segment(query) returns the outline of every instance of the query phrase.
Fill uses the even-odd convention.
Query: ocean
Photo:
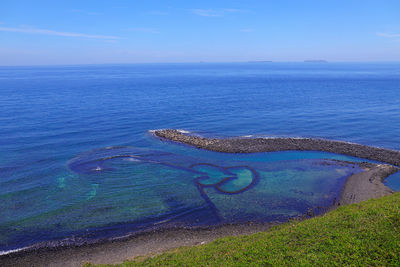
[[[160,227],[210,226],[226,223],[283,221],[306,214],[311,208],[318,213],[337,199],[344,182],[350,174],[360,171],[356,166],[322,165],[323,159],[362,160],[323,152],[279,152],[244,155],[209,152],[157,139],[150,132],[155,129],[174,128],[209,137],[245,136],[250,137],[313,137],[347,141],[368,145],[400,150],[400,63],[286,63],[255,62],[249,63],[146,64],[114,65],[0,67],[0,251],[22,248],[41,242],[79,243],[100,238],[109,238]],[[400,173],[387,178],[387,186],[400,191]]]

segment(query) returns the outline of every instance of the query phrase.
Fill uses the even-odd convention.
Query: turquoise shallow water
[[[202,226],[249,221],[268,221],[283,220],[304,214],[310,209],[320,213],[335,200],[347,176],[360,170],[355,167],[323,164],[323,159],[361,160],[340,155],[316,152],[288,152],[258,153],[246,155],[215,153],[160,141],[149,134],[147,130],[161,128],[180,128],[194,131],[205,136],[296,136],[319,137],[342,140],[396,149],[400,149],[400,112],[400,64],[310,64],[278,63],[249,64],[172,64],[36,67],[0,67],[0,251],[28,246],[38,242],[65,239],[75,242],[105,237],[112,237],[152,228],[179,226]],[[400,191],[400,176],[396,173],[386,181],[388,185]]]
[[[202,156],[191,156],[162,151],[142,149],[131,147],[107,147],[86,152],[68,161],[66,170],[54,175],[53,182],[45,186],[32,188],[17,192],[10,192],[1,196],[0,207],[2,211],[1,227],[2,247],[14,247],[13,244],[28,245],[35,241],[55,240],[73,236],[89,239],[115,236],[156,227],[181,226],[204,226],[252,221],[260,222],[271,221],[283,221],[292,217],[304,215],[309,210],[319,213],[324,211],[336,200],[346,177],[361,170],[353,165],[341,166],[332,161],[330,166],[325,164],[318,158],[337,159],[353,159],[332,154],[309,152],[260,153],[255,155],[229,155],[202,151]],[[282,154],[286,154],[288,160],[281,160]]]

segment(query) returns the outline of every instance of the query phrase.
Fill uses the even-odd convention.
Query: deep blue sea
[[[61,240],[72,243],[118,236],[159,227],[179,227],[216,225],[226,223],[284,221],[311,211],[322,212],[337,199],[347,177],[360,170],[353,165],[344,166],[323,164],[323,159],[363,160],[340,155],[318,152],[280,152],[243,155],[211,152],[158,140],[148,130],[167,128],[175,128],[206,136],[316,137],[347,141],[400,150],[400,63],[267,63],[230,63],[102,65],[30,67],[0,67],[0,252],[29,246],[37,243]],[[396,190],[400,190],[400,173],[387,178],[387,185]]]

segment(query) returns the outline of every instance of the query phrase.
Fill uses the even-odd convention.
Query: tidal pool
[[[183,227],[210,226],[228,223],[284,221],[297,216],[302,216],[311,211],[316,214],[323,212],[339,197],[341,189],[347,177],[362,170],[355,164],[339,164],[331,159],[359,161],[359,159],[322,152],[282,152],[232,155],[212,152],[198,152],[191,155],[130,147],[107,147],[85,152],[67,162],[65,171],[56,175],[52,186],[36,187],[15,193],[0,192],[0,205],[1,212],[0,225],[0,252],[31,245],[38,242],[60,240],[70,243],[78,243],[101,238],[109,238],[148,229],[168,227]]]
[[[398,192],[399,190],[400,192],[400,172],[397,172],[389,176],[385,179],[385,185],[392,189],[393,190]]]

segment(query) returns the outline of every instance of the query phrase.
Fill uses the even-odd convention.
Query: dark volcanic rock
[[[173,129],[167,129],[165,130],[158,130],[153,133],[158,137],[212,151],[230,153],[244,153],[267,152],[293,150],[306,151],[322,151],[352,156],[377,161],[384,162],[395,165],[400,166],[400,151],[368,146],[340,141],[306,138],[222,138],[224,139],[198,137],[187,135]]]

